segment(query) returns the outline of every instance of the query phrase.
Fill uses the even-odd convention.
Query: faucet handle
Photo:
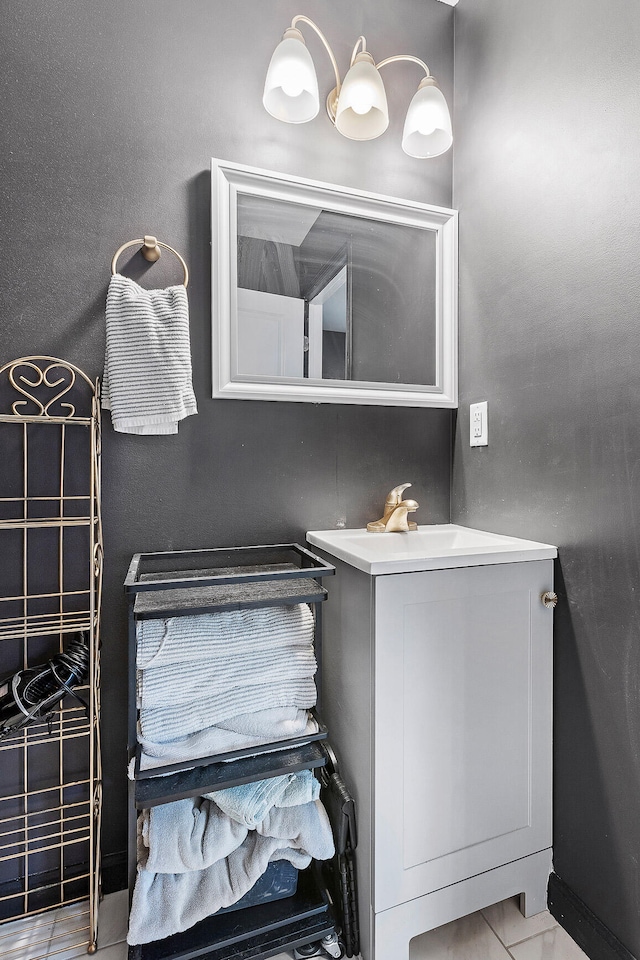
[[[405,483],[397,486],[390,491],[386,499],[385,507],[395,507],[402,501],[404,490],[411,486],[411,483]]]

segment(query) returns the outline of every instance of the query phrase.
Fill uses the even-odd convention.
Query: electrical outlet
[[[488,445],[488,402],[484,401],[470,405],[470,446],[484,446]]]

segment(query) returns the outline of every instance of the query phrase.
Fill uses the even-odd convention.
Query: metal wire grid
[[[44,960],[44,958],[54,958],[62,954],[67,957],[87,944],[91,929],[88,900],[68,903],[65,907],[64,914],[54,922],[53,927],[47,924],[42,929],[36,925],[29,929],[17,931],[12,923],[9,928],[0,929],[0,956],[5,960],[24,960],[26,950],[29,955],[29,960]]]
[[[83,708],[67,699],[50,724],[37,723],[0,742],[0,770],[4,763],[21,780],[18,790],[0,797],[0,868],[12,875],[10,883],[0,885],[0,907],[10,911],[2,919],[16,919],[89,897],[85,942],[89,952],[95,952],[97,940],[97,910],[100,893],[101,759],[99,717],[99,636],[103,554],[100,503],[100,429],[98,388],[74,365],[49,357],[28,357],[0,367],[0,388],[3,373],[20,398],[11,404],[12,414],[0,413],[0,424],[11,424],[21,432],[22,489],[0,499],[0,545],[4,531],[21,531],[21,588],[0,597],[0,622],[0,642],[15,641],[21,645],[23,669],[41,661],[42,654],[30,654],[33,641],[53,643],[62,653],[65,635],[85,630],[89,638],[89,679],[84,695],[89,707],[88,718]],[[30,492],[34,474],[44,468],[30,453],[30,429],[43,424],[58,432],[57,456],[51,456],[51,467],[57,471],[57,492],[37,497]],[[56,589],[30,591],[34,560],[38,560],[38,535],[45,530],[57,537]],[[77,462],[68,452],[68,431],[88,430],[88,489],[82,493],[67,493]],[[77,541],[69,542],[69,528],[85,528],[84,583],[67,586],[71,553],[77,550]],[[85,768],[80,775],[68,762],[67,749],[79,743],[84,745]],[[53,753],[57,755],[57,770],[48,770],[48,782],[43,787],[37,768],[41,760],[46,772]],[[84,402],[89,416],[76,416],[76,403]]]

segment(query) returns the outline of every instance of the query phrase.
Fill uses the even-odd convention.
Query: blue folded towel
[[[298,772],[204,794],[206,798],[212,800],[229,817],[238,823],[253,829],[263,822],[269,811],[274,807],[291,807],[301,805],[319,799],[320,785],[309,769]]]

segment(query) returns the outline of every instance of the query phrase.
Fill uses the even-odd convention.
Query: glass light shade
[[[418,158],[436,157],[449,149],[453,141],[451,119],[445,98],[433,78],[429,77],[423,79],[409,106],[403,130],[402,148],[408,155]]]
[[[293,123],[302,123],[312,120],[319,112],[319,97],[317,77],[311,56],[303,40],[285,34],[285,38],[277,46],[272,56],[266,76],[263,98],[263,104],[268,113],[278,120]]]
[[[359,140],[369,140],[380,136],[388,128],[389,120],[386,94],[380,73],[376,68],[371,57],[367,54],[359,54],[354,64],[348,72],[341,87],[337,105],[335,125],[339,132],[350,139]]]

